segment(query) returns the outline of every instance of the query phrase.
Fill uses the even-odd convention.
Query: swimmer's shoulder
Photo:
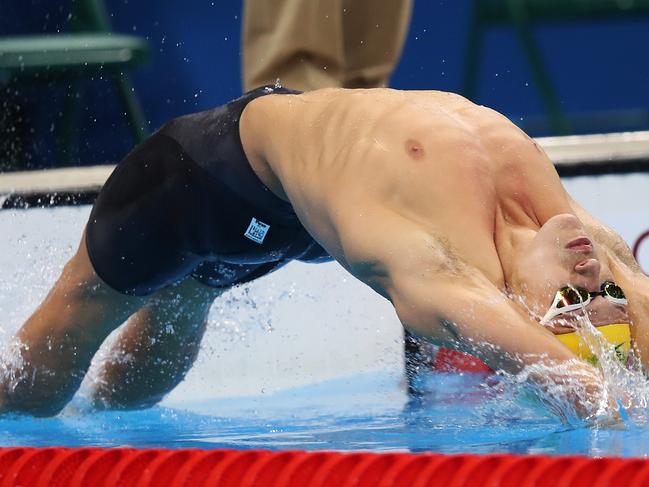
[[[288,111],[295,112],[331,110],[329,109],[348,111],[369,109],[373,111],[420,104],[428,102],[437,103],[472,103],[458,94],[438,91],[415,91],[384,88],[351,89],[347,88],[324,88],[297,94],[273,94],[256,99],[251,104],[266,112],[275,111],[280,113]]]
[[[261,102],[272,103],[289,104],[297,101],[306,105],[317,104],[327,104],[339,102],[343,103],[347,103],[351,100],[364,101],[374,101],[386,99],[396,99],[405,100],[404,95],[406,91],[387,88],[324,88],[291,95],[271,95],[259,100]]]
[[[254,99],[246,108],[246,115],[256,119],[265,126],[286,129],[282,123],[298,124],[298,128],[303,128],[314,124],[321,125],[326,119],[330,123],[336,123],[338,116],[341,112],[347,113],[356,111],[363,106],[376,105],[377,97],[382,89],[372,90],[364,90],[337,88],[325,88],[302,93],[290,94],[272,94]],[[368,96],[370,91],[374,92],[374,96]]]
[[[330,103],[338,101],[347,102],[351,100],[379,102],[377,101],[393,101],[401,103],[419,103],[429,101],[440,103],[467,104],[478,107],[468,99],[457,93],[435,90],[402,90],[385,87],[377,88],[325,88],[293,94],[275,94],[259,98],[253,103],[264,104],[289,104],[298,101],[306,104],[313,103]]]

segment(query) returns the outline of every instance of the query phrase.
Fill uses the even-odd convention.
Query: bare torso
[[[276,192],[287,197],[294,205],[307,229],[344,265],[356,274],[364,272],[355,265],[365,257],[355,252],[354,245],[367,217],[374,223],[385,220],[384,234],[374,227],[368,237],[382,240],[380,245],[389,245],[391,233],[401,225],[415,225],[432,239],[443,239],[456,258],[478,269],[501,289],[504,285],[503,262],[507,260],[518,238],[525,238],[525,233],[536,229],[554,214],[570,211],[568,198],[551,164],[539,146],[507,119],[493,110],[476,105],[457,95],[437,91],[404,92],[386,89],[364,90],[339,90],[331,89],[293,96],[264,97],[251,104],[242,121],[242,138],[253,165],[264,181]],[[267,133],[269,137],[249,137],[253,133]]]
[[[290,201],[305,227],[346,269],[392,302],[403,325],[441,344],[464,348],[494,366],[516,371],[517,365],[497,350],[508,351],[519,357],[547,356],[562,361],[571,355],[546,332],[565,333],[573,329],[557,323],[547,331],[530,317],[529,310],[509,289],[519,253],[534,239],[542,226],[557,215],[576,215],[588,235],[596,241],[601,265],[606,267],[609,276],[624,288],[630,303],[627,310],[616,309],[602,298],[594,302],[589,313],[603,324],[630,320],[633,339],[649,369],[649,285],[622,239],[580,207],[565,191],[554,167],[539,145],[501,114],[453,94],[433,91],[359,90],[328,89],[298,95],[266,96],[253,101],[245,110],[240,123],[242,141],[252,167],[272,191]],[[476,347],[474,343],[491,343],[497,348]]]

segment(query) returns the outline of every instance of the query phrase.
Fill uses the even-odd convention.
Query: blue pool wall
[[[151,44],[152,58],[149,64],[133,73],[132,77],[146,116],[153,129],[174,116],[215,106],[241,94],[240,42],[242,1],[140,2],[129,0],[106,0],[114,30],[146,37]],[[649,108],[649,64],[643,60],[643,52],[649,40],[649,18],[541,23],[535,32],[565,111],[571,113]],[[392,79],[393,87],[405,89],[435,89],[459,91],[472,4],[472,0],[417,0],[403,56]],[[489,30],[484,38],[478,100],[504,113],[517,122],[542,115],[542,108],[525,59],[512,30],[504,27]],[[133,145],[127,127],[118,115],[119,108],[112,86],[104,81],[93,81],[86,84],[80,162],[90,164],[118,161]],[[64,31],[72,1],[3,0],[0,14],[0,35]],[[46,90],[23,88],[35,130],[32,167],[55,164],[52,129],[60,120],[57,115],[62,105],[63,88],[52,86]],[[648,123],[631,128],[649,128]]]

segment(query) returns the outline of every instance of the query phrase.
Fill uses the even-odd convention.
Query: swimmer
[[[572,332],[578,313],[587,313],[594,325],[629,324],[630,336],[645,366],[649,366],[649,284],[622,239],[582,209],[565,191],[553,165],[541,148],[503,115],[454,94],[434,91],[358,90],[330,89],[301,93],[282,88],[261,87],[221,107],[171,120],[120,162],[98,196],[77,251],[42,304],[16,334],[22,345],[22,367],[0,387],[2,410],[52,416],[61,410],[78,389],[93,356],[110,332],[125,323],[100,373],[93,395],[96,405],[113,408],[142,408],[155,404],[185,377],[198,352],[208,312],[215,298],[232,287],[274,272],[292,260],[319,262],[332,259],[392,303],[404,328],[439,345],[472,353],[493,368],[517,373],[527,366],[570,363],[575,376],[591,395],[601,394],[598,371],[554,335]]]

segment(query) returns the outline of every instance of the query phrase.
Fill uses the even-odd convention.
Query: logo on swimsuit
[[[267,233],[270,227],[271,226],[260,221],[253,217],[244,235],[244,236],[257,243],[262,244]]]

